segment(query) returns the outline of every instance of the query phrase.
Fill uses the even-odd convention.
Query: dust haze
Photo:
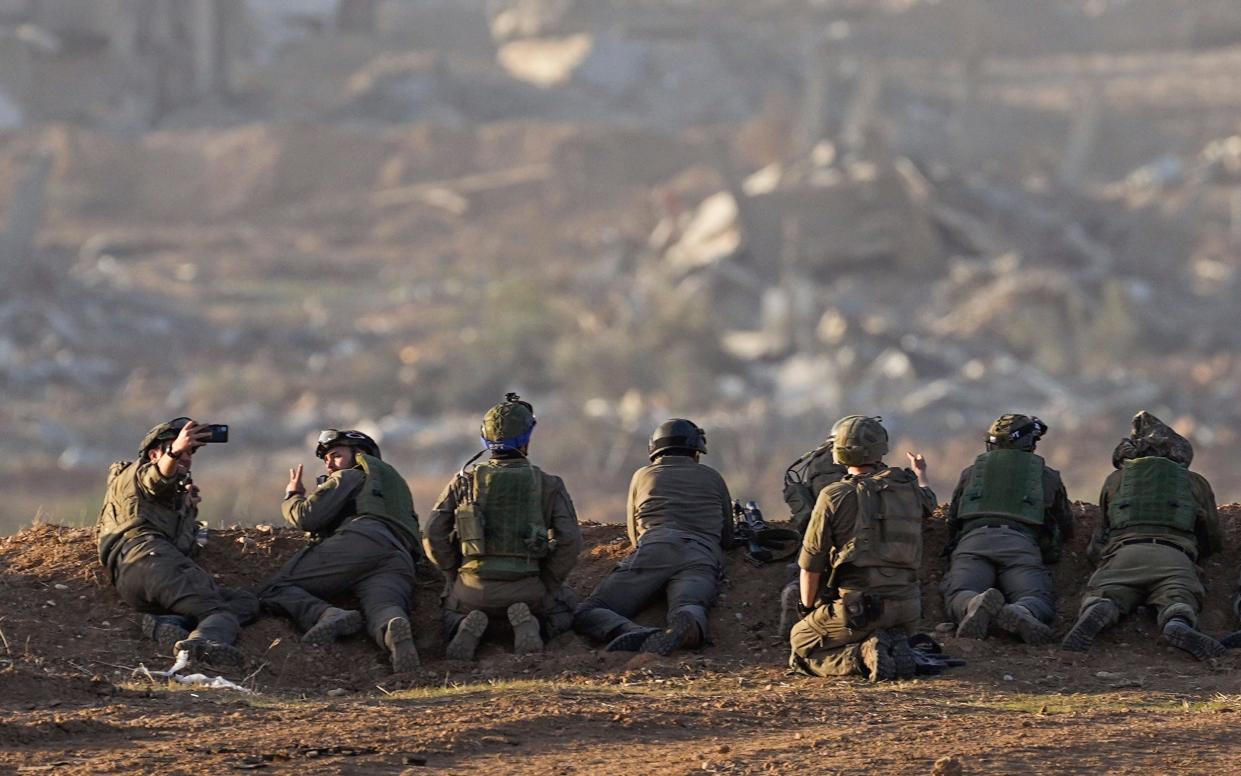
[[[1235,466],[1241,362],[1236,298],[1241,211],[1241,9],[1233,0],[681,0],[339,0],[96,0],[0,0],[0,534],[41,518],[68,524],[94,521],[109,461],[132,456],[145,429],[178,414],[232,426],[232,441],[201,453],[194,469],[212,525],[274,521],[289,466],[313,463],[311,441],[320,427],[355,427],[371,432],[410,482],[420,512],[477,446],[480,415],[509,389],[532,401],[539,418],[532,456],[565,479],[583,519],[621,520],[628,475],[645,461],[646,435],[666,416],[690,416],[707,429],[711,462],[738,495],[781,517],[780,475],[844,413],[882,414],[898,452],[923,451],[942,501],[1000,412],[1036,413],[1052,427],[1039,451],[1063,473],[1072,498],[1093,502],[1132,413],[1148,408],[1190,438],[1221,503],[1241,500]]]

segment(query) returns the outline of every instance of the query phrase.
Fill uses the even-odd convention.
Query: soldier
[[[571,626],[573,597],[563,582],[576,563],[583,542],[575,510],[562,480],[539,469],[528,460],[529,442],[537,421],[531,405],[510,392],[503,402],[489,409],[482,422],[481,436],[490,460],[470,467],[482,452],[470,460],[441,494],[428,524],[424,546],[428,557],[446,576],[443,618],[447,658],[470,661],[490,624],[493,635],[511,626],[516,654],[541,652],[545,640],[554,637]]]
[[[636,551],[621,562],[598,586],[576,611],[573,625],[577,632],[607,644],[607,651],[641,651],[667,655],[676,649],[700,646],[706,636],[707,612],[716,599],[723,572],[723,550],[733,544],[732,500],[724,479],[713,469],[698,462],[707,451],[705,433],[693,421],[677,418],[662,422],[651,436],[648,447],[651,463],[634,472],[628,493],[627,516],[629,538]],[[663,591],[667,595],[667,629],[637,626],[631,619]]]
[[[922,550],[921,522],[936,506],[935,496],[927,484],[925,461],[921,455],[908,454],[912,469],[888,467],[882,459],[889,449],[887,433],[878,417],[848,416],[833,426],[833,459],[849,468],[846,478],[823,489],[816,502],[799,557],[802,619],[792,628],[790,666],[803,673],[820,676],[865,675],[872,681],[913,677],[916,662],[906,636],[922,616],[918,576]]]
[[[211,438],[211,429],[182,416],[152,428],[141,441],[138,462],[118,461],[110,467],[104,502],[97,525],[99,561],[107,569],[121,599],[142,613],[142,633],[175,654],[186,650],[192,659],[223,666],[241,666],[245,657],[234,645],[242,625],[255,619],[259,611],[258,601],[251,593],[218,585],[211,575],[192,560],[206,539],[205,529],[196,521],[201,493],[190,477],[194,452]]]
[[[940,586],[948,613],[958,622],[957,637],[983,639],[992,624],[1032,645],[1051,642],[1055,615],[1053,580],[1044,563],[1058,561],[1062,537],[1072,536],[1072,517],[1066,491],[1058,472],[1046,466],[1033,449],[1048,427],[1037,418],[1019,414],[1004,414],[989,427],[985,452],[963,471],[954,492],[947,517],[949,540],[945,553],[951,553],[950,566]]]
[[[328,473],[312,494],[306,495],[301,464],[291,470],[282,509],[285,520],[308,533],[310,544],[290,559],[259,594],[266,609],[290,618],[303,633],[303,643],[323,646],[366,627],[373,640],[388,654],[393,672],[401,673],[418,669],[419,657],[412,638],[410,614],[415,602],[415,556],[421,535],[409,488],[397,470],[383,460],[378,445],[371,437],[359,431],[327,429],[318,438],[314,455],[323,460]],[[337,608],[322,599],[347,593],[356,594],[363,611]]]
[[[1194,453],[1189,442],[1145,410],[1134,417],[1132,434],[1120,442],[1113,454],[1114,471],[1105,479],[1099,499],[1100,523],[1087,551],[1090,560],[1102,563],[1088,581],[1077,622],[1062,642],[1063,650],[1088,651],[1096,635],[1141,604],[1149,604],[1157,608],[1157,621],[1166,642],[1201,659],[1223,655],[1226,647],[1195,628],[1205,591],[1197,573],[1196,562],[1223,547],[1214,494],[1206,479],[1188,468]]]
[[[847,469],[834,461],[832,454],[833,440],[830,435],[821,445],[799,457],[786,470],[783,489],[783,497],[789,508],[791,521],[799,534],[804,535],[819,494],[826,486],[839,481],[847,475]],[[789,564],[789,577],[781,594],[781,612],[778,627],[779,638],[787,640],[793,625],[798,621],[798,605],[800,600],[799,571],[796,561]]]

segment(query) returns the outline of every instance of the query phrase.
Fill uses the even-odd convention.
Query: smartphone
[[[209,429],[211,433],[204,441],[207,443],[228,443],[229,427],[227,424],[209,424],[204,427]]]

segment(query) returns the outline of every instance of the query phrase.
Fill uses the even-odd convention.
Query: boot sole
[[[355,610],[348,610],[345,614],[323,623],[317,623],[303,634],[301,641],[306,644],[314,646],[324,646],[331,643],[344,636],[358,632],[363,627],[363,617],[361,613]]]
[[[648,628],[624,633],[611,640],[605,647],[605,651],[612,652],[622,651],[635,652],[640,651],[647,640],[660,632],[657,628]]]
[[[881,630],[872,635],[862,646],[862,659],[866,669],[868,680],[872,683],[894,679],[896,675],[896,669],[895,660],[892,654],[892,646],[890,636],[886,630]]]
[[[686,638],[697,626],[688,616],[678,616],[666,630],[656,632],[643,642],[640,651],[646,653],[650,653],[667,656],[682,646]]]
[[[388,623],[385,641],[389,652],[392,669],[394,673],[403,673],[417,670],[420,666],[420,659],[415,645],[413,641],[410,623],[407,618],[395,618]]]
[[[462,622],[453,638],[446,648],[445,652],[447,659],[466,661],[473,660],[476,651],[482,636],[486,629],[488,624],[487,616],[481,611],[475,610],[469,613]]]
[[[171,650],[177,642],[184,640],[189,636],[190,631],[174,624],[160,621],[154,615],[143,614],[141,625],[142,634],[147,638],[156,642],[158,646],[166,650]]]
[[[889,639],[892,645],[890,650],[893,660],[893,668],[895,679],[910,679],[917,675],[917,665],[915,656],[906,636],[899,632],[889,631]]]
[[[1187,652],[1199,660],[1224,656],[1227,652],[1227,648],[1221,643],[1201,632],[1187,626],[1170,630],[1165,629],[1163,633],[1164,638],[1170,645]]]
[[[1108,607],[1096,604],[1079,620],[1061,642],[1061,649],[1066,651],[1085,652],[1089,650],[1095,639],[1108,622]]]
[[[1009,633],[1016,635],[1026,644],[1039,645],[1050,643],[1054,638],[1054,632],[1051,627],[1040,621],[1022,607],[1010,604],[1002,607],[996,618],[996,625],[1001,629]]]
[[[971,606],[967,608],[967,613],[962,619],[958,626],[956,634],[957,638],[985,639],[989,630],[992,618],[999,613],[1005,602],[1004,596],[998,589],[990,588],[969,601]],[[974,601],[980,601],[978,606],[972,607]]]
[[[544,643],[541,637],[538,621],[530,611],[528,605],[524,603],[518,603],[510,606],[507,611],[507,616],[514,633],[514,652],[519,655],[539,653],[544,650]]]

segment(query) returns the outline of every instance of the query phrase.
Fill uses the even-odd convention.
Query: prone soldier
[[[312,542],[290,559],[259,593],[266,609],[290,618],[303,633],[302,642],[321,646],[366,627],[372,639],[388,654],[393,672],[415,671],[420,661],[412,636],[410,614],[415,602],[415,558],[420,538],[418,520],[407,484],[395,468],[383,461],[376,441],[360,431],[328,429],[320,433],[314,455],[323,460],[328,474],[311,495],[306,495],[301,464],[292,470],[281,510],[287,522],[307,532]],[[351,592],[357,595],[363,611],[337,608],[323,599]]]
[[[258,617],[259,601],[247,591],[221,586],[193,560],[200,548],[198,537],[206,533],[197,521],[201,492],[190,476],[194,452],[213,438],[213,428],[182,416],[152,428],[140,443],[138,461],[117,461],[110,466],[105,497],[96,528],[99,561],[107,569],[121,599],[140,612],[142,633],[175,654],[187,650],[191,659],[223,666],[242,666],[244,655],[234,645],[242,625]]]
[[[1206,478],[1188,469],[1194,454],[1189,442],[1153,415],[1143,411],[1134,416],[1131,435],[1120,441],[1113,454],[1114,471],[1105,479],[1099,501],[1101,520],[1088,549],[1088,558],[1100,564],[1087,583],[1077,622],[1061,643],[1064,650],[1087,651],[1098,634],[1143,603],[1157,608],[1157,621],[1165,641],[1201,660],[1225,654],[1225,646],[1195,628],[1205,593],[1195,563],[1223,547],[1214,494]]]
[[[1005,414],[991,424],[986,439],[986,451],[962,472],[951,501],[947,517],[949,540],[945,553],[951,553],[950,566],[940,586],[948,612],[958,624],[957,637],[985,639],[992,624],[1021,638],[1025,643],[1044,644],[1054,639],[1054,583],[1044,563],[1058,560],[1062,537],[1071,536],[1073,524],[1066,491],[1058,472],[1046,466],[1034,449],[1048,427],[1037,418],[1019,414]]]

